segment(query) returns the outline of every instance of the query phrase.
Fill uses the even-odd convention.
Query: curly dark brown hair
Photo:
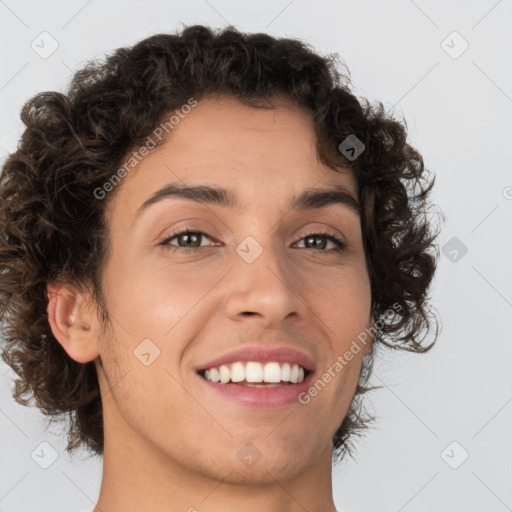
[[[52,421],[64,416],[70,420],[67,451],[71,452],[83,444],[94,454],[103,454],[103,425],[102,404],[94,361],[82,364],[71,359],[53,336],[46,314],[48,283],[65,283],[92,290],[102,313],[102,323],[109,321],[99,281],[109,250],[109,232],[104,213],[119,186],[99,201],[93,192],[102,187],[133,149],[142,146],[164,116],[185,104],[191,96],[199,100],[208,95],[230,95],[251,106],[267,108],[273,99],[284,98],[310,110],[314,120],[319,159],[330,167],[349,166],[356,176],[362,213],[361,224],[372,293],[372,312],[379,325],[374,342],[396,349],[423,352],[433,347],[440,325],[427,298],[438,257],[429,199],[434,180],[418,152],[406,142],[406,123],[387,114],[381,102],[371,105],[367,99],[358,100],[351,91],[349,73],[342,74],[336,67],[341,62],[337,55],[319,56],[306,42],[262,34],[243,34],[231,26],[218,31],[199,25],[185,27],[175,35],[156,34],[131,47],[118,49],[101,62],[91,61],[74,74],[67,93],[40,92],[25,103],[20,115],[26,127],[16,150],[7,157],[0,179],[0,318],[3,322],[4,346],[2,358],[17,374],[13,397],[24,406],[32,402]],[[352,434],[361,435],[373,419],[362,406],[361,397],[371,388],[367,386],[374,359],[372,354],[365,358],[353,403],[332,441],[333,454],[341,458],[346,451],[351,452],[349,439]],[[338,148],[341,142],[352,133],[366,146],[360,157],[349,161]],[[425,339],[435,329],[434,341],[427,346]]]

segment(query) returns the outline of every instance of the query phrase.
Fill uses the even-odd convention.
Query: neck
[[[240,510],[241,503],[245,512],[336,512],[332,497],[331,447],[326,447],[312,465],[291,477],[280,478],[278,474],[272,475],[262,467],[258,468],[262,477],[244,481],[233,479],[233,468],[218,469],[216,476],[202,468],[190,468],[136,435],[126,436],[116,428],[114,436],[111,430],[105,432],[103,475],[99,498],[94,512],[139,512],[146,509],[155,512],[224,512],[228,510]]]

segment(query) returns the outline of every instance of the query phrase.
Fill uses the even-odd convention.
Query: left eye
[[[179,251],[185,253],[197,252],[201,247],[201,238],[207,238],[213,240],[203,232],[186,230],[184,231],[175,233],[159,244],[172,251]],[[330,252],[325,250],[328,241],[332,242],[335,246],[334,250],[338,251],[342,251],[346,246],[345,242],[335,234],[329,233],[312,233],[301,238],[300,241],[307,241],[308,244],[312,244],[312,247],[305,247],[303,248],[311,249],[322,252]],[[181,246],[179,242],[195,244],[192,246]],[[174,239],[178,239],[178,245],[169,243]],[[314,242],[319,239],[325,239],[327,242],[322,243]]]
[[[336,246],[337,250],[343,250],[347,245],[337,236],[333,234],[325,233],[316,233],[305,236],[300,240],[307,240],[308,242],[313,244],[313,247],[307,247],[319,250],[318,244],[321,249],[325,249],[327,244],[325,242],[324,244],[320,243],[320,244],[314,242],[315,239],[324,239],[331,242]]]

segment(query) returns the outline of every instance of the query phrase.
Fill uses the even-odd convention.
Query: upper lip
[[[246,346],[227,353],[197,367],[196,370],[200,371],[233,363],[240,361],[245,362],[251,361],[264,363],[265,362],[286,362],[300,365],[306,370],[311,371],[315,371],[315,366],[310,356],[304,353],[292,348],[284,346],[269,347],[265,346]]]

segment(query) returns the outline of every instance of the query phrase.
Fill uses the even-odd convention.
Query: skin
[[[335,204],[320,209],[291,212],[287,207],[290,198],[308,188],[325,188],[341,184],[357,199],[357,184],[350,169],[330,169],[318,161],[311,113],[284,101],[272,110],[247,107],[232,98],[203,98],[173,130],[171,138],[144,158],[122,183],[107,213],[112,246],[102,280],[111,326],[103,333],[91,295],[70,286],[49,286],[49,320],[55,336],[72,359],[81,362],[95,361],[103,404],[105,441],[103,478],[96,512],[236,511],[243,502],[245,512],[334,512],[331,476],[331,439],[348,411],[358,382],[363,357],[371,352],[373,339],[309,403],[264,410],[241,406],[215,394],[196,377],[195,367],[244,344],[285,345],[307,352],[316,363],[319,376],[337,360],[364,329],[372,325],[370,284],[365,262],[359,214],[345,205]],[[242,203],[240,211],[217,205],[202,205],[183,198],[168,198],[149,207],[135,222],[137,208],[157,190],[171,182],[217,185],[233,190]],[[183,226],[207,234],[194,243],[182,236],[169,241],[177,249],[202,244],[197,253],[172,252],[159,244]],[[249,235],[264,249],[261,255],[250,265],[234,250]],[[133,354],[137,346],[148,337],[160,349],[160,355],[147,367]],[[347,247],[340,252],[332,241],[319,235],[320,250],[308,243],[308,237],[327,228],[343,238]],[[261,459],[250,468],[241,463],[236,453],[250,442],[260,451]]]

